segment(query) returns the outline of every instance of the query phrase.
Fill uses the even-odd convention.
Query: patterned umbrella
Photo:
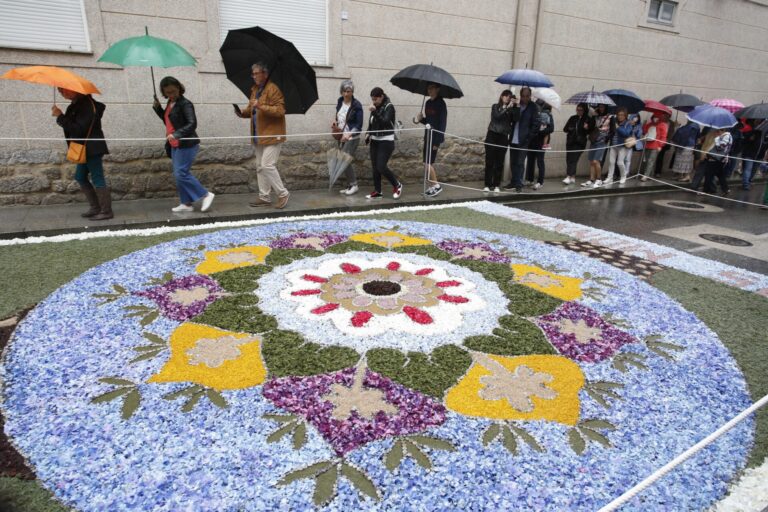
[[[737,125],[737,119],[732,113],[725,109],[707,104],[694,108],[688,115],[688,119],[702,126],[718,129],[729,128]]]
[[[616,104],[610,96],[600,92],[595,92],[593,88],[592,90],[578,93],[569,98],[565,103],[568,104],[576,104],[583,103],[595,105],[596,104],[604,104],[608,106],[615,106]]]
[[[539,87],[546,88],[553,87],[554,83],[545,74],[535,70],[526,68],[522,69],[512,69],[507,71],[495,79],[496,82],[504,84],[513,85],[533,87]]]
[[[709,104],[716,107],[722,108],[729,111],[729,112],[734,113],[741,109],[745,107],[745,105],[738,101],[733,99],[723,98],[711,100]]]
[[[658,113],[666,115],[671,116],[672,112],[670,108],[662,103],[654,100],[646,100],[643,110],[653,113]]]

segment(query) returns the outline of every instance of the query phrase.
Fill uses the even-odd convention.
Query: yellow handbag
[[[86,147],[84,143],[70,141],[68,147],[66,158],[69,162],[80,164],[85,163],[87,158],[86,151]],[[87,140],[91,133],[96,116],[96,110],[92,100],[92,106],[94,115],[84,141]]]

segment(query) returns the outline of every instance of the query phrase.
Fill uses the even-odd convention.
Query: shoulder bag
[[[89,128],[85,138],[82,143],[71,141],[69,143],[66,159],[73,163],[81,164],[85,163],[87,159],[85,142],[86,142],[90,135],[96,118],[96,110],[95,105],[91,99],[93,111],[93,117]]]

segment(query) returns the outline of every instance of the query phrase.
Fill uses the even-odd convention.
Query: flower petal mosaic
[[[91,269],[41,302],[17,328],[0,366],[6,432],[41,482],[64,504],[83,511],[120,510],[597,510],[751,403],[741,371],[716,335],[693,314],[642,279],[598,259],[530,239],[441,225],[366,219],[278,223],[198,235],[133,253]],[[750,419],[627,504],[627,510],[704,510],[724,495],[728,481],[742,469],[755,431]]]

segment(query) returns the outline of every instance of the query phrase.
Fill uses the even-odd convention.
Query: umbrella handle
[[[154,99],[159,101],[156,93],[156,89],[154,73],[152,65],[151,67],[150,65],[152,83],[153,97]]]
[[[54,85],[53,90],[53,105],[56,106],[56,88]]]

